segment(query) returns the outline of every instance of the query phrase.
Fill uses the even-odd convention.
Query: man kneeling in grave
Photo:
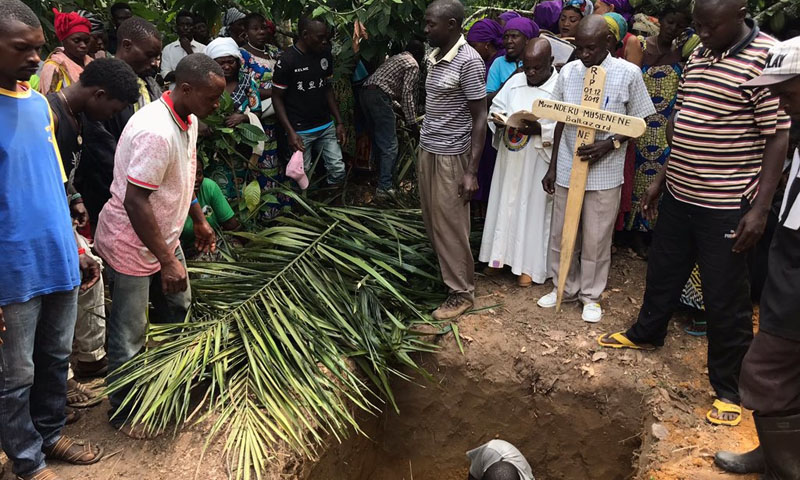
[[[496,439],[467,452],[467,456],[471,463],[469,471],[468,480],[534,480],[531,467],[520,451],[512,444],[503,440]]]
[[[550,271],[555,286],[559,284],[559,264],[561,260],[562,231],[566,215],[580,215],[578,238],[564,287],[563,303],[580,300],[583,304],[582,320],[597,323],[603,317],[599,301],[606,286],[610,266],[613,229],[618,213],[628,137],[618,133],[614,134],[598,131],[594,142],[578,148],[577,155],[589,165],[582,211],[570,212],[566,208],[572,170],[572,157],[581,127],[571,123],[558,123],[555,131],[553,153],[548,172],[542,182],[544,190],[554,195],[554,207],[550,232]],[[584,101],[584,79],[597,65],[605,70],[605,87],[600,86],[599,109],[613,113],[642,118],[656,113],[643,81],[640,70],[632,63],[612,57],[607,48],[611,33],[603,16],[589,15],[580,22],[576,36],[576,52],[578,59],[565,65],[561,71],[555,86],[553,96],[554,100],[579,105]],[[557,304],[557,289],[537,300],[540,307],[553,309]]]

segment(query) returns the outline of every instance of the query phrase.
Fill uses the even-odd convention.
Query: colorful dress
[[[267,139],[264,145],[264,151],[259,160],[259,168],[262,172],[258,179],[263,191],[278,187],[285,178],[279,157],[277,142],[278,134],[277,130],[278,124],[274,115],[260,117]],[[260,89],[268,90],[273,88],[272,82],[274,67],[281,51],[275,46],[268,44],[266,48],[266,57],[257,56],[241,48],[243,60],[243,65],[242,69],[250,75]],[[264,219],[273,218],[279,214],[281,208],[291,203],[289,198],[283,195],[277,195],[277,202],[268,210],[264,212]],[[261,113],[269,109],[264,98]]]
[[[668,121],[674,109],[683,68],[681,64],[677,63],[669,65],[651,66],[646,65],[642,67],[644,82],[658,113],[647,118],[647,129],[644,135],[636,140],[636,153],[631,210],[627,216],[625,229],[630,231],[651,232],[654,226],[643,217],[641,202],[649,185],[661,170],[669,155],[670,149],[667,142],[666,133]]]

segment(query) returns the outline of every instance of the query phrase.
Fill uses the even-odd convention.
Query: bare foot
[[[736,420],[741,414],[733,412],[727,412],[721,413],[713,406],[709,415],[713,418],[727,422]],[[724,403],[732,405],[738,405],[736,403],[723,398],[718,399]]]

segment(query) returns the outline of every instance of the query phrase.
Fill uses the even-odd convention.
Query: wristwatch
[[[608,138],[612,141],[614,149],[617,150],[620,148],[621,148],[621,142],[613,135]]]

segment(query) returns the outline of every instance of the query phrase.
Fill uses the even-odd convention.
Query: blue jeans
[[[160,272],[150,276],[138,277],[119,273],[106,263],[106,279],[112,298],[111,312],[107,322],[107,352],[109,372],[108,384],[117,380],[114,371],[139,354],[145,344],[148,321],[148,306],[151,302],[153,308],[149,311],[149,320],[154,323],[178,323],[184,321],[191,302],[191,289],[174,294],[165,294],[162,289]],[[130,405],[122,406],[129,390],[125,389],[109,394],[111,409],[110,413],[112,424],[118,427],[127,420],[130,410]],[[185,260],[180,246],[176,251],[176,255],[185,267]]]
[[[328,175],[328,185],[338,184],[344,181],[345,173],[345,169],[341,149],[336,136],[336,130],[334,125],[330,125],[328,128],[312,133],[298,133],[302,140],[305,147],[304,158],[304,168],[307,174],[311,174],[310,170],[314,161],[321,152]]]
[[[77,311],[78,288],[68,291],[35,297],[23,303],[2,306],[7,331],[0,333],[1,342],[0,349],[0,446],[13,463],[13,472],[20,476],[28,476],[45,467],[45,459],[42,449],[54,445],[59,438],[65,422],[66,392],[66,383]]]
[[[371,89],[363,88],[360,94],[360,104],[367,123],[375,155],[378,160],[379,170],[379,177],[378,190],[385,190],[392,188],[394,169],[398,153],[398,144],[396,128],[396,119],[391,100],[381,89]]]

